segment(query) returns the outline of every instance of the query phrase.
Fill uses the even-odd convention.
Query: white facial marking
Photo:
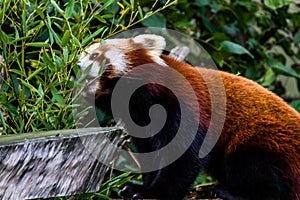
[[[90,94],[93,94],[94,95],[99,88],[100,87],[99,85],[99,81],[95,80],[92,82],[87,81],[87,87],[86,85],[87,90],[83,90],[81,94],[86,97],[87,96]]]
[[[123,74],[126,70],[126,69],[128,62],[125,57],[124,53],[118,49],[114,48],[113,48],[109,50],[104,54],[107,59],[109,59],[111,65],[112,64],[114,66],[114,70],[115,70],[117,74]]]
[[[95,93],[98,88],[99,90],[99,81],[95,80],[97,81],[95,81],[89,85],[88,86],[88,93],[93,94]]]

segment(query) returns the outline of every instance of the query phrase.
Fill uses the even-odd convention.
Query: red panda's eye
[[[100,54],[98,53],[93,53],[92,55],[91,53],[90,59],[92,60],[96,58],[98,58],[96,57]]]

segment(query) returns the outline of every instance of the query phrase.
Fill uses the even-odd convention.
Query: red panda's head
[[[123,39],[107,39],[103,44],[97,43],[93,44],[84,50],[79,59],[79,63],[78,64],[82,72],[90,68],[87,77],[89,81],[95,79],[99,76],[100,81],[96,80],[89,84],[88,89],[88,93],[93,94],[100,95],[104,93],[106,88],[103,88],[106,81],[114,79],[122,76],[127,73],[132,69],[137,66],[150,63],[156,63],[162,66],[166,65],[163,59],[160,57],[166,45],[165,39],[161,36],[149,34],[143,34],[133,38]]]

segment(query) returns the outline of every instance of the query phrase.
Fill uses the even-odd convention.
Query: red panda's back
[[[190,83],[198,96],[198,102],[207,109],[200,108],[201,112],[205,112],[209,114],[212,106],[216,106],[218,111],[218,102],[211,105],[211,97],[207,85],[211,85],[210,90],[220,90],[220,80],[223,81],[226,97],[226,116],[224,126],[220,137],[216,147],[223,149],[225,157],[241,149],[252,148],[256,148],[263,149],[275,154],[277,158],[281,160],[287,164],[289,169],[287,173],[296,180],[293,184],[296,189],[296,194],[300,195],[300,114],[292,108],[280,98],[274,94],[253,81],[247,79],[242,77],[219,71],[201,68],[195,68],[183,62],[165,57],[167,64],[182,74]]]

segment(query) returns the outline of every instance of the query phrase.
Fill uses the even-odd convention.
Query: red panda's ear
[[[144,34],[137,36],[133,38],[134,42],[138,43],[142,43],[146,49],[147,48],[153,54],[159,56],[165,48],[166,46],[166,42],[164,38],[160,36],[152,34]]]
[[[161,55],[166,46],[166,42],[164,38],[160,36],[152,34],[144,34],[134,37],[133,40],[136,43],[144,44],[143,45],[147,50],[149,50],[150,55],[153,57],[156,62],[162,65],[164,65],[164,62],[160,59],[160,55]]]
[[[186,57],[190,52],[189,48],[187,46],[183,46],[181,47],[177,46],[171,50],[169,56],[175,58],[177,60],[184,61]]]

